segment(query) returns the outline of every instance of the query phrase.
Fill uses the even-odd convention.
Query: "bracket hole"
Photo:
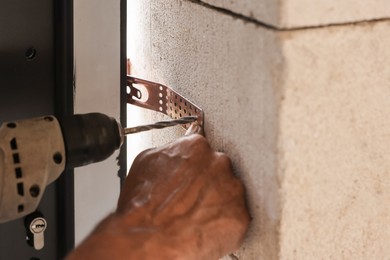
[[[136,100],[142,102],[146,102],[149,98],[149,94],[147,88],[142,84],[134,84],[132,85],[134,89],[133,95],[132,92],[130,93],[133,100]]]

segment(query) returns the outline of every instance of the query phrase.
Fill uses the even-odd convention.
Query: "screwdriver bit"
[[[125,135],[147,131],[154,129],[160,129],[177,125],[191,123],[197,120],[197,116],[186,116],[178,119],[173,120],[163,121],[157,122],[153,124],[139,126],[127,128],[124,128],[124,135]]]

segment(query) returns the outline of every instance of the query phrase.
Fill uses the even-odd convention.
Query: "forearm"
[[[68,256],[66,260],[85,259],[143,259],[147,260],[162,259],[191,259],[190,255],[187,258],[181,250],[181,245],[163,236],[160,230],[148,227],[129,225],[129,217],[124,218],[115,214],[111,214],[98,225],[91,235]]]
[[[182,260],[215,260],[237,249],[241,243],[250,221],[250,217],[246,206],[243,185],[233,174],[230,160],[225,155],[213,151],[204,137],[197,135],[183,137],[175,142],[159,148],[148,150],[142,153],[135,159],[121,192],[116,213],[112,214],[104,220],[86,240],[70,255],[68,259],[136,259],[153,260],[157,259]]]

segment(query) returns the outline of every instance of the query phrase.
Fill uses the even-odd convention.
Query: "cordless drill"
[[[154,124],[130,128],[124,128],[113,118],[100,113],[91,113],[87,114],[73,115],[57,119],[54,115],[3,123],[0,128],[0,223],[28,215],[37,208],[47,185],[57,179],[66,168],[72,168],[105,160],[117,150],[123,143],[125,135],[142,131],[167,127],[179,124],[187,124],[195,121],[198,117],[183,117],[176,120],[158,122]]]

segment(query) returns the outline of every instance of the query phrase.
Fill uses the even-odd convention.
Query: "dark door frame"
[[[54,34],[55,40],[55,86],[55,105],[54,109],[56,117],[60,117],[74,113],[74,44],[73,11],[73,0],[62,0],[58,1],[54,0],[54,4],[55,30]],[[75,238],[74,201],[74,171],[73,170],[66,170],[56,182],[57,200],[56,198],[57,210],[57,217],[58,225],[57,229],[58,235],[62,239],[58,239],[58,259],[62,259],[74,248]]]
[[[120,73],[121,77],[120,82],[120,120],[122,125],[125,126],[127,125],[127,85],[126,81],[127,67],[127,0],[120,0]],[[119,158],[119,162],[120,168],[118,174],[120,179],[121,187],[127,175],[127,144],[125,139],[124,143],[121,148]]]

